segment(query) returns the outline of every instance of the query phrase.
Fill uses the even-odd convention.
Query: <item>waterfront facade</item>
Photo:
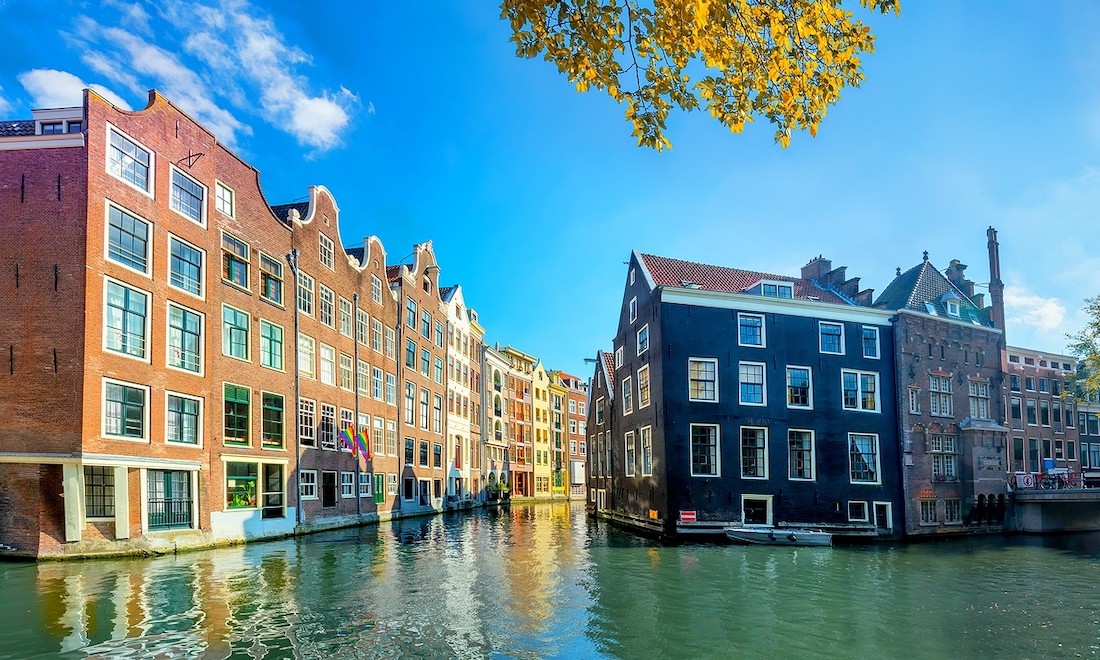
[[[1003,368],[1008,380],[1008,413],[1011,423],[1010,469],[1013,481],[1019,488],[1036,485],[1040,474],[1056,469],[1072,474],[1074,484],[1080,479],[1085,451],[1081,435],[1089,431],[1091,405],[1086,398],[1078,404],[1085,413],[1085,426],[1079,431],[1075,409],[1075,397],[1071,396],[1078,361],[1074,357],[1012,346],[1007,346],[1004,355]]]
[[[870,293],[824,258],[813,259],[798,277],[772,275],[635,253],[631,256],[614,350],[615,391],[610,433],[605,433],[614,485],[612,517],[663,533],[711,532],[728,524],[812,524],[851,534],[891,536],[900,528],[898,460],[895,427],[892,313],[870,308]]]

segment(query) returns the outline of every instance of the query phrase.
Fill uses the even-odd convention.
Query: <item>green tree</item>
[[[1085,299],[1084,312],[1088,320],[1086,324],[1079,332],[1067,335],[1069,341],[1068,352],[1072,355],[1078,357],[1082,366],[1077,375],[1076,386],[1080,393],[1095,393],[1100,392],[1100,296]]]
[[[530,0],[502,0],[502,18],[509,20],[518,55],[528,58],[540,56],[556,65],[581,92],[597,88],[625,106],[625,114],[640,145],[660,150],[672,146],[665,134],[667,114],[674,107],[689,111],[705,106],[712,116],[736,134],[757,117],[765,117],[776,126],[775,141],[786,148],[794,130],[806,130],[814,137],[828,107],[837,101],[844,86],[858,86],[863,79],[860,55],[874,51],[874,35],[843,6],[845,0]],[[884,13],[900,11],[900,0],[858,0],[864,7]]]

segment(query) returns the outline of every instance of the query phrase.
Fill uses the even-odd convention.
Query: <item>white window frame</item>
[[[693,357],[688,357],[688,391],[689,401],[696,402],[719,403],[720,399],[719,392],[719,367],[717,358]],[[692,390],[692,384],[694,381],[707,382],[703,379],[697,379],[692,376],[692,368],[695,363],[700,364],[709,363],[713,365],[713,398],[699,398],[693,395]]]
[[[154,198],[155,188],[156,156],[155,152],[131,136],[108,122],[107,127],[107,138],[105,142],[105,170],[108,175],[117,180],[151,198]],[[110,132],[116,133],[122,138],[132,143],[138,148],[146,152],[149,159],[147,175],[147,186],[144,188],[111,171],[110,158],[113,147],[110,143]]]
[[[748,313],[739,313],[737,315],[737,345],[741,347],[760,348],[766,348],[767,344],[766,337],[766,320],[764,314]],[[743,318],[754,318],[760,320],[760,344],[742,343],[741,338],[741,323]]]
[[[251,362],[251,313],[223,303],[221,318],[221,331],[222,355],[237,360],[241,360],[247,362]],[[234,356],[228,352],[228,348],[231,343],[226,341],[226,330],[225,311],[227,308],[244,315],[246,319],[245,332],[246,337],[245,346],[245,357]]]
[[[803,365],[786,365],[784,375],[785,400],[789,409],[810,410],[814,409],[814,402],[813,371],[812,367]],[[793,369],[805,370],[808,374],[808,404],[804,405],[800,404],[792,404],[790,401],[790,371]]]
[[[378,304],[382,304],[382,292],[383,288],[382,284],[382,280],[375,275],[371,274],[371,295],[372,301]]]
[[[857,500],[849,500],[847,503],[847,517],[849,522],[871,522],[870,513],[867,501]],[[862,507],[863,511],[862,517],[852,515],[853,511],[852,509],[853,505],[858,505]]]
[[[235,193],[234,189],[228,186],[224,182],[215,179],[215,196],[214,201],[215,210],[228,217],[235,218]],[[223,208],[224,203],[224,197],[223,192],[228,193],[228,211]]]
[[[314,316],[316,308],[316,282],[314,278],[299,268],[296,275],[295,292],[295,303],[299,312],[310,317]]]
[[[881,359],[881,335],[879,327],[863,325],[861,329],[861,352],[864,358],[869,359]],[[874,332],[874,339],[875,355],[867,355],[866,350],[865,339],[862,334],[869,330]]]
[[[168,299],[166,308],[165,327],[165,364],[166,368],[200,377],[204,376],[205,366],[206,318],[205,314]],[[168,336],[172,328],[170,324],[171,311],[173,307],[198,316],[199,324],[198,369],[194,371],[172,365],[170,352],[172,348]]]
[[[154,241],[154,223],[138,214],[115,202],[107,200],[104,209],[104,256],[105,260],[128,271],[140,274],[152,278],[154,255],[153,247]],[[110,257],[110,215],[112,208],[124,215],[132,218],[138,222],[144,224],[146,230],[144,259],[145,263],[145,269],[141,270]]]
[[[627,477],[634,477],[636,473],[636,457],[637,453],[636,434],[633,430],[627,431],[624,435],[624,475]]]
[[[151,292],[134,286],[123,281],[105,275],[102,293],[102,349],[105,353],[144,363],[151,364],[152,348],[151,328],[153,297]],[[126,352],[108,348],[108,337],[110,330],[107,322],[108,300],[108,290],[111,284],[119,286],[145,296],[145,315],[142,332],[143,346],[143,355],[134,355]]]
[[[639,429],[639,439],[641,454],[641,476],[652,476],[653,469],[652,452],[652,426],[644,426]]]
[[[265,318],[260,318],[259,322],[258,337],[259,356],[258,363],[262,368],[269,369],[285,373],[286,363],[288,352],[287,332],[283,326]],[[280,366],[276,367],[264,364],[263,339],[263,332],[265,325],[269,327],[274,327],[280,330],[282,338],[282,353],[280,357]]]
[[[716,478],[720,478],[722,470],[721,451],[722,451],[721,440],[721,426],[716,423],[690,423],[689,426],[688,443],[687,441],[689,455],[688,460],[689,473],[691,477]],[[715,447],[714,473],[695,473],[694,470],[692,438],[695,427],[705,427],[714,429]]]
[[[165,444],[169,446],[194,448],[201,449],[204,444],[203,432],[204,428],[204,401],[202,397],[171,390],[165,390],[164,405],[164,432]],[[168,432],[169,406],[169,397],[193,400],[197,402],[198,417],[197,421],[196,436],[197,443],[193,444],[170,441]]]
[[[641,410],[649,406],[652,400],[652,393],[653,389],[650,374],[649,364],[641,366],[637,371],[638,385],[638,401],[637,410]],[[647,385],[644,391],[648,393],[648,396],[643,397],[643,390],[642,386],[643,380],[642,375],[644,371],[645,376],[644,380]]]
[[[317,349],[318,371],[317,376],[319,381],[323,384],[337,386],[338,352],[335,347],[320,342]],[[329,359],[326,359],[326,351],[327,353]]]
[[[644,324],[637,332],[636,335],[637,355],[641,355],[649,350],[650,345],[649,328],[648,324]],[[645,334],[645,348],[642,347],[642,335]]]
[[[300,470],[298,475],[300,494],[301,499],[306,500],[315,500],[319,499],[317,477],[317,470]]]
[[[818,335],[819,341],[819,353],[829,355],[845,355],[845,327],[843,323],[824,321],[819,321]],[[828,351],[824,350],[822,340],[824,336],[822,331],[827,326],[836,327],[840,327],[839,344],[839,352]]]
[[[205,300],[207,260],[208,256],[206,251],[198,246],[173,234],[169,234],[169,242],[166,256],[167,278],[166,280],[169,287],[201,300]],[[200,276],[199,285],[199,291],[197,294],[173,283],[172,256],[172,242],[178,243],[198,252],[200,256],[199,272]]]
[[[768,402],[767,373],[767,363],[742,361],[738,363],[738,401],[740,405],[759,407],[766,407]],[[761,402],[747,402],[743,399],[742,384],[742,367],[760,367],[761,383]]]
[[[316,302],[317,306],[317,318],[322,324],[335,329],[337,326],[337,297],[334,291],[323,284],[318,283],[318,294]],[[328,317],[326,320],[326,308]]]
[[[209,194],[208,187],[173,164],[170,164],[169,185],[169,194],[168,205],[171,211],[191,222],[193,222],[204,228],[207,226],[207,205]],[[194,218],[176,206],[172,192],[175,186],[175,175],[179,175],[199,188],[202,192],[201,199],[199,205],[199,218]]]
[[[150,414],[151,402],[150,398],[151,390],[148,386],[113,378],[103,377],[101,381],[100,431],[103,438],[107,439],[149,444],[150,440]],[[144,394],[144,402],[142,412],[142,437],[138,438],[108,433],[106,424],[107,388],[109,384],[141,390]]]
[[[761,426],[743,425],[738,428],[738,450],[739,468],[738,472],[741,479],[746,480],[767,480],[770,478],[769,443],[769,428]],[[750,430],[763,432],[763,445],[762,452],[763,458],[762,475],[751,475],[745,473],[745,459],[743,433],[746,429]]]
[[[814,430],[801,428],[788,428],[787,450],[788,464],[787,478],[791,481],[811,482],[816,481],[816,434]],[[810,442],[809,477],[794,477],[791,462],[791,432],[805,433],[809,433]]]
[[[321,264],[327,268],[334,271],[335,257],[335,244],[333,240],[323,233],[319,232],[318,257]]]
[[[299,333],[296,342],[297,367],[302,376],[315,380],[317,373],[316,369],[317,351],[316,339],[303,333]]]
[[[355,479],[356,472],[340,471],[340,499],[353,499],[357,497],[357,485]]]
[[[637,297],[633,297],[629,302],[629,322],[632,323],[637,320]]]
[[[615,350],[614,359],[614,363],[616,368],[622,367],[624,361],[623,358],[623,349],[624,348],[620,347]]]
[[[373,497],[373,475],[369,472],[359,472],[358,494],[359,498],[369,497]]]
[[[846,450],[848,454],[849,474],[849,482],[854,485],[881,485],[882,481],[882,474],[881,445],[879,435],[875,433],[862,433],[850,432],[846,434]],[[875,481],[870,481],[856,480],[852,479],[851,446],[852,436],[867,436],[873,438],[875,453]]]
[[[633,385],[631,376],[627,376],[622,379],[622,384],[623,416],[631,414],[634,410],[633,401]]]
[[[911,386],[907,388],[908,404],[908,410],[909,414],[919,415],[921,413],[920,400],[921,391],[919,387]]]
[[[880,413],[882,409],[881,398],[881,380],[879,372],[866,371],[851,369],[841,369],[841,390],[842,408],[845,410],[872,413]],[[844,401],[844,374],[856,374],[856,383],[857,387],[856,391],[857,405],[853,407],[846,405]],[[863,407],[863,397],[864,393],[862,376],[873,376],[875,384],[874,409],[870,409]]]

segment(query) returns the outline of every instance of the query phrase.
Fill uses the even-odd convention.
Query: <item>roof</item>
[[[605,373],[608,383],[608,390],[614,393],[615,387],[615,372],[614,355],[605,351],[600,351],[604,361]]]
[[[366,252],[364,247],[359,247],[355,248],[344,248],[346,254],[350,255],[358,260],[360,264],[364,264],[365,256]]]
[[[829,303],[850,305],[854,303],[817,284],[815,280],[706,264],[641,253],[642,260],[657,286],[686,287],[729,293],[742,293],[761,280],[767,280],[792,283],[794,299],[809,300],[818,300]]]
[[[910,310],[987,327],[993,327],[988,311],[980,308],[929,261],[925,260],[920,264],[897,276],[880,295],[873,306],[880,309],[899,310]],[[959,313],[958,317],[947,314],[947,300],[956,300],[959,305]]]
[[[439,292],[441,299],[445,302],[450,302],[451,297],[458,289],[457,285],[439,287]]]
[[[300,218],[305,218],[309,209],[309,202],[298,202],[271,206],[271,210],[279,220],[287,224],[290,224],[290,210],[297,210]]]
[[[391,266],[387,266],[386,269],[387,281],[394,282],[400,278],[402,265],[393,265]]]
[[[29,136],[35,134],[35,124],[34,120],[5,120],[0,122],[0,137],[6,137]]]

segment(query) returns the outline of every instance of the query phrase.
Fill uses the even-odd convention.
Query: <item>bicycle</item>
[[[1049,473],[1041,475],[1039,485],[1043,490],[1076,488],[1076,475],[1072,473]]]

